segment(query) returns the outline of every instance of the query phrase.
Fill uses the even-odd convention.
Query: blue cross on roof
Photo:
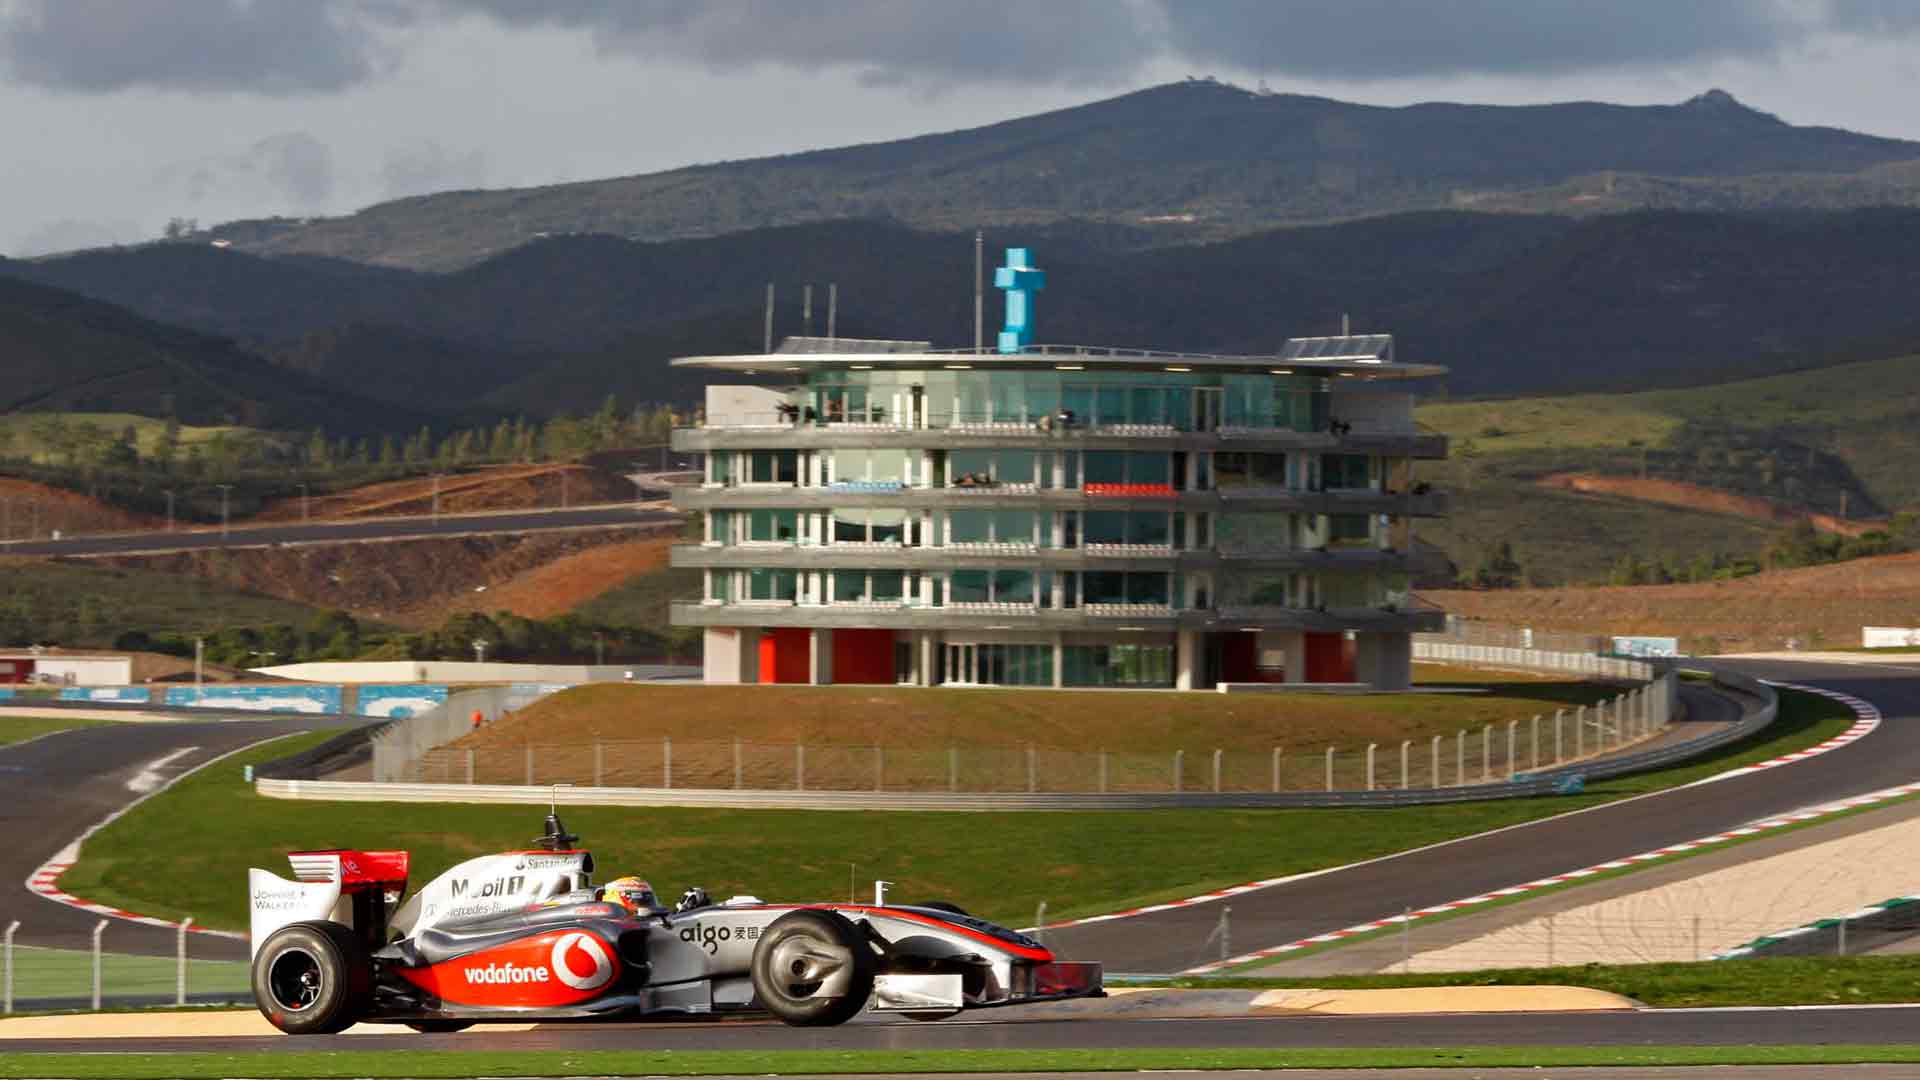
[[[1006,291],[1004,326],[998,337],[998,352],[1005,354],[1018,354],[1032,341],[1032,294],[1046,287],[1046,273],[1031,266],[1029,250],[1025,248],[1007,248],[1006,265],[995,269],[995,286]]]

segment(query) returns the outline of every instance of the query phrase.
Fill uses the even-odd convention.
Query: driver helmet
[[[635,915],[644,914],[659,910],[660,906],[650,884],[640,877],[629,875],[612,880],[602,886],[600,898],[606,902],[619,904]]]

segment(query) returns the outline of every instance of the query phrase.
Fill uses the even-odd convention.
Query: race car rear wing
[[[254,951],[277,929],[298,921],[329,920],[350,927],[376,945],[385,932],[387,916],[406,890],[410,857],[406,851],[366,851],[332,850],[289,853],[288,859],[296,880],[289,881],[259,868],[249,869],[250,939]]]

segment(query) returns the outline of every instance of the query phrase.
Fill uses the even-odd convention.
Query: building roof
[[[1405,379],[1441,376],[1449,370],[1441,365],[1400,363],[1394,360],[1391,334],[1290,339],[1273,355],[1226,355],[1079,345],[1031,345],[1016,353],[971,349],[934,349],[929,342],[806,337],[788,337],[772,353],[681,357],[673,360],[671,365],[754,374],[771,374],[842,370],[937,369],[970,370],[1110,370],[1325,375],[1344,375],[1370,379]]]

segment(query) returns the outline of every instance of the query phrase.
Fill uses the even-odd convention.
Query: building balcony
[[[682,510],[735,509],[940,509],[944,508],[1109,509],[1139,506],[1195,511],[1281,511],[1319,514],[1382,513],[1396,516],[1441,517],[1450,512],[1448,493],[1431,490],[1417,494],[1366,490],[1317,492],[1279,488],[1236,488],[1148,494],[1105,492],[1079,488],[1039,488],[1028,483],[975,486],[913,487],[887,482],[860,482],[819,487],[778,484],[684,486],[673,490],[673,505]]]
[[[865,601],[833,604],[683,602],[671,605],[672,625],[689,627],[816,628],[873,628],[911,630],[1173,631],[1178,630],[1227,632],[1257,630],[1335,632],[1436,632],[1445,626],[1444,612],[1424,605],[1315,609],[1272,607],[1182,610],[1152,604],[1097,604],[1074,608],[1047,608],[1015,603],[965,604],[939,606]]]
[[[1221,428],[1208,431],[1183,430],[1173,425],[1124,423],[1042,427],[1031,421],[955,421],[941,427],[918,427],[872,422],[792,422],[772,416],[738,418],[728,423],[676,429],[670,438],[673,450],[683,452],[766,449],[963,449],[996,446],[1031,448],[1066,447],[1077,449],[1262,449],[1373,453],[1437,460],[1447,457],[1447,436],[1415,427],[1344,430],[1340,432],[1272,427]]]
[[[1198,570],[1230,568],[1321,571],[1331,573],[1353,573],[1376,570],[1405,571],[1411,567],[1406,553],[1369,547],[1325,550],[1280,547],[1242,550],[1176,549],[1162,545],[1098,544],[1075,548],[1044,548],[1029,544],[997,543],[920,546],[875,542],[822,544],[764,543],[728,545],[714,543],[675,545],[669,558],[673,567],[709,569],[824,569],[937,570],[956,566],[1062,570]]]

